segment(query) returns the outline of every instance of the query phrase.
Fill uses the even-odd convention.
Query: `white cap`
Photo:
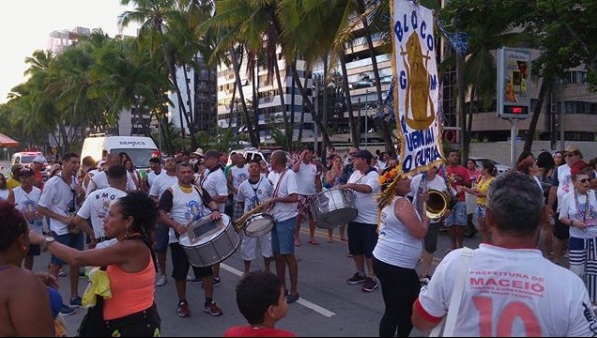
[[[46,158],[40,155],[36,156],[33,160],[33,162],[42,163],[40,164],[45,164],[46,160]]]

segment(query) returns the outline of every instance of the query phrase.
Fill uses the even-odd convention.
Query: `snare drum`
[[[187,255],[190,264],[197,267],[207,267],[223,261],[232,255],[238,247],[240,243],[240,239],[228,215],[221,214],[221,220],[213,221],[210,213],[187,226],[187,232],[179,237],[179,242]]]
[[[310,205],[311,211],[319,228],[327,228],[334,227],[345,224],[355,219],[358,213],[358,210],[355,205],[354,194],[350,190],[335,188],[334,188],[318,193],[312,201]]]
[[[259,213],[252,216],[245,222],[243,230],[246,236],[253,237],[260,237],[270,232],[272,229],[275,223],[273,216],[265,213]]]

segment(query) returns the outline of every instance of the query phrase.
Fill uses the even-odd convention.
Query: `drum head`
[[[217,238],[221,233],[225,232],[230,221],[229,215],[221,214],[221,219],[215,221],[211,219],[211,213],[193,222],[187,226],[187,233],[180,236],[179,240],[180,246],[194,246],[209,242]]]
[[[259,237],[269,233],[272,229],[275,223],[273,216],[266,214],[256,214],[248,219],[245,226],[244,231],[245,235],[252,237]]]

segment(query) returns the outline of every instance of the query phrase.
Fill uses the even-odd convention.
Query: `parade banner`
[[[436,43],[433,32],[434,20],[432,11],[412,1],[402,0],[394,0],[392,8],[393,50],[393,69],[396,82],[394,97],[394,110],[397,126],[397,134],[400,144],[400,164],[402,173],[425,171],[429,166],[443,164],[443,156],[441,146],[441,135],[442,124],[439,98],[440,90],[436,59]]]

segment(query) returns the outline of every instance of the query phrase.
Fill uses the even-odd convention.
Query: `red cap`
[[[575,175],[576,173],[580,171],[587,166],[589,166],[587,163],[582,160],[573,164],[571,168],[571,175]]]

